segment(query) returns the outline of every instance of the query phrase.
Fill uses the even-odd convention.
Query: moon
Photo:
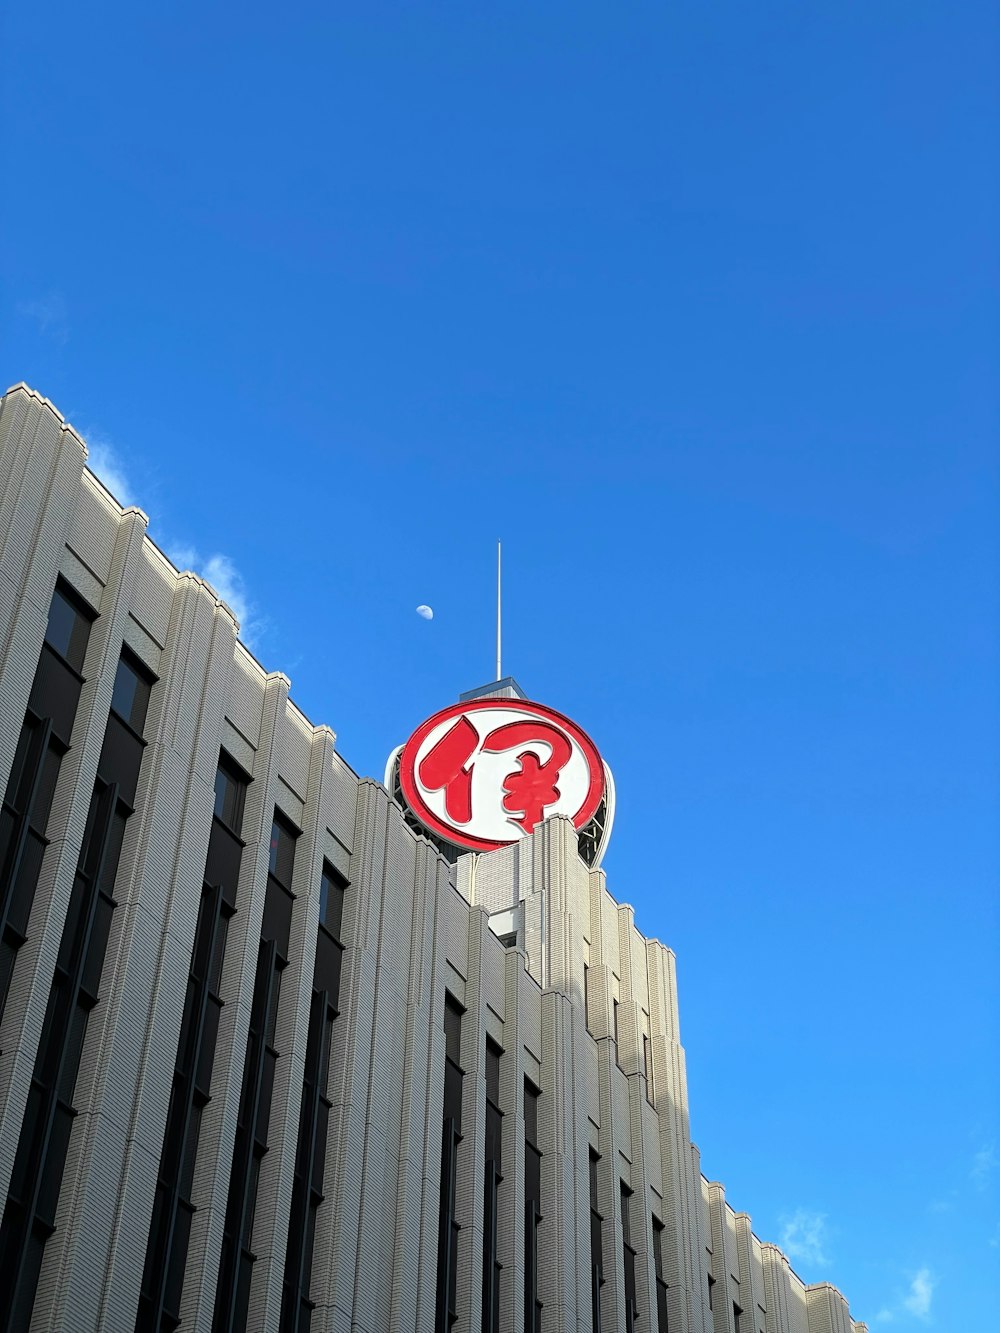
[[[422,618],[429,621],[433,619],[434,613],[432,608],[424,603],[416,607],[416,614]]]

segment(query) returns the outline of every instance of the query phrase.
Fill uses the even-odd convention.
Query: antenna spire
[[[498,539],[497,546],[497,611],[496,634],[496,680],[498,681],[502,678],[501,661],[501,543]]]

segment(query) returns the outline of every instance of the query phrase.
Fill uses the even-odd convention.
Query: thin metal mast
[[[501,661],[501,543],[498,539],[497,546],[497,612],[496,635],[496,681],[502,680]]]

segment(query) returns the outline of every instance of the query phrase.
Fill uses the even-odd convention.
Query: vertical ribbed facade
[[[841,1294],[826,1284],[807,1286],[702,1174],[691,1139],[672,952],[637,931],[632,913],[581,860],[570,821],[555,817],[513,847],[449,865],[406,821],[381,784],[358,778],[337,754],[332,730],[311,724],[289,699],[287,678],[263,670],[240,642],[234,616],[201,578],[175,570],[147,537],[145,515],[119,506],[85,467],[86,448],[49,402],[22,385],[0,399],[0,843],[0,1204],[8,1264],[0,1330],[163,1330],[373,1333],[587,1333],[625,1333],[860,1333]]]

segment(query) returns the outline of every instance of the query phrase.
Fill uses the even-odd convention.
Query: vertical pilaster
[[[674,954],[655,940],[646,945],[651,1017],[651,1043],[656,1109],[658,1118],[664,1221],[663,1250],[670,1327],[681,1333],[708,1333],[710,1326],[707,1309],[707,1273],[704,1242],[700,1235],[701,1186],[691,1147],[684,1050],[679,1041]]]
[[[736,1251],[740,1283],[741,1307],[744,1311],[747,1333],[758,1333],[759,1309],[766,1310],[766,1296],[761,1265],[754,1261],[752,1224],[750,1216],[746,1212],[735,1213]]]
[[[540,1250],[545,1260],[539,1266],[539,1292],[543,1305],[543,1325],[547,1333],[576,1333],[580,1311],[588,1308],[589,1266],[581,1269],[577,1233],[580,1218],[589,1216],[589,1190],[587,1174],[587,1136],[585,1120],[581,1125],[576,1093],[581,1081],[577,1069],[577,1049],[574,1008],[566,995],[552,989],[541,996],[542,1036],[542,1095],[539,1101],[539,1124],[543,1221],[540,1232]]]
[[[257,957],[267,883],[271,829],[277,794],[280,745],[289,688],[288,678],[279,672],[266,676],[262,704],[260,744],[254,755],[253,781],[248,788],[243,823],[244,851],[241,861],[236,913],[230,925],[221,985],[222,1007],[212,1078],[211,1098],[203,1112],[192,1198],[194,1209],[180,1317],[186,1327],[206,1333],[211,1329],[218,1276],[256,970],[252,961]]]
[[[444,882],[444,864],[431,844],[421,839],[416,848],[417,859],[413,903],[413,929],[409,965],[399,1169],[396,1203],[397,1230],[389,1333],[408,1333],[412,1329],[431,1329],[435,1312],[441,1135],[440,1130],[442,1090],[435,1082],[431,1048],[440,961],[436,920],[439,884]]]
[[[327,805],[332,782],[333,734],[328,727],[316,727],[310,735],[308,780],[301,834],[296,841],[292,888],[296,896],[291,924],[288,963],[283,972],[276,1032],[277,1061],[268,1134],[268,1150],[262,1161],[252,1240],[256,1260],[253,1270],[247,1333],[258,1333],[277,1328],[281,1309],[283,1282],[315,958],[325,827],[329,823]]]
[[[713,1263],[713,1275],[715,1279],[713,1319],[715,1333],[734,1333],[732,1277],[740,1273],[733,1238],[728,1223],[724,1187],[718,1182],[708,1182],[707,1189]]]

